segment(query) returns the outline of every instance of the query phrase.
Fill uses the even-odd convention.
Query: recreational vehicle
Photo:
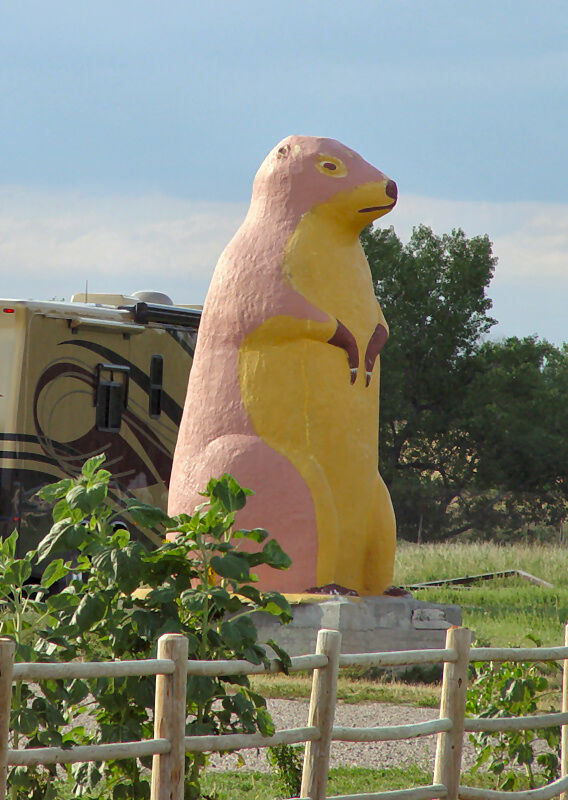
[[[50,512],[35,494],[44,485],[78,473],[86,458],[105,452],[107,468],[113,473],[112,498],[119,506],[132,497],[165,508],[171,465],[201,313],[199,306],[176,306],[162,293],[139,292],[132,295],[74,295],[69,303],[0,299],[0,520],[1,537],[18,528],[20,552],[35,547],[51,524]]]

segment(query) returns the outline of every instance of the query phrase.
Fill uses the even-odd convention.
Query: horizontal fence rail
[[[459,797],[462,800],[550,800],[557,797],[568,788],[568,777],[563,777],[543,787],[536,789],[512,792],[473,788],[460,786]]]
[[[242,660],[209,662],[187,659],[187,641],[180,634],[167,634],[160,638],[156,659],[105,662],[13,663],[14,644],[9,640],[0,640],[0,800],[6,797],[6,772],[8,766],[32,766],[153,756],[151,800],[183,800],[184,754],[189,753],[220,752],[306,742],[301,796],[294,800],[437,800],[547,800],[561,795],[568,800],[568,676],[568,644],[562,647],[532,648],[469,648],[470,633],[465,628],[449,628],[445,649],[349,654],[340,654],[340,634],[336,631],[319,631],[316,653],[292,658],[288,671],[309,670],[313,675],[308,725],[275,731],[272,736],[250,733],[186,736],[185,701],[188,675],[210,676],[253,675],[283,672],[279,659],[257,665]],[[156,675],[153,739],[86,746],[11,749],[8,745],[11,687],[13,681],[63,680]],[[438,719],[396,726],[348,727],[333,725],[339,668],[350,666],[392,667],[443,663],[442,697]],[[562,778],[542,788],[514,792],[472,788],[460,784],[462,734],[469,733],[541,729],[560,726],[562,731]],[[330,742],[380,742],[428,736],[438,736],[433,784],[406,789],[350,795],[326,796]],[[465,718],[465,693],[469,663],[481,661],[512,662],[564,661],[563,711],[521,717]]]
[[[339,655],[339,667],[356,666],[373,666],[377,667],[408,666],[453,662],[457,661],[457,653],[453,648],[441,649],[415,650],[369,653]]]
[[[33,682],[54,679],[66,679],[110,677],[144,676],[161,674],[165,675],[174,673],[174,662],[167,659],[137,660],[109,662],[77,662],[55,663],[22,662],[13,665],[13,680]],[[227,661],[214,662],[200,661],[187,661],[187,674],[212,677],[228,675],[248,675],[277,673],[283,671],[279,661],[273,659],[268,666],[239,660]],[[321,668],[327,665],[326,656],[306,655],[292,658],[288,672]]]
[[[447,788],[443,785],[433,785],[429,786],[423,786],[410,789],[387,791],[375,793],[370,793],[350,795],[344,795],[328,796],[326,800],[434,800],[447,797]]]
[[[568,659],[568,646],[561,646],[557,647],[552,647],[514,648],[510,647],[496,648],[472,648],[470,651],[470,662],[485,661],[502,662],[506,661],[515,662],[527,661],[528,662],[535,662],[560,661]]]
[[[453,722],[449,719],[439,719],[418,723],[403,725],[365,728],[347,727],[332,727],[332,741],[338,741],[369,742],[392,741],[415,738],[450,730]]]
[[[33,682],[56,679],[82,679],[108,677],[119,677],[142,676],[173,673],[175,666],[173,661],[164,659],[150,659],[146,660],[117,661],[113,662],[77,662],[55,663],[31,663],[25,662],[13,665],[13,680]]]
[[[277,731],[271,736],[266,737],[261,734],[226,734],[193,736],[185,737],[185,746],[186,752],[198,753],[207,752],[221,752],[240,749],[269,747],[284,744],[296,744],[320,739],[320,732],[317,727],[309,726],[304,728],[288,729]]]
[[[518,717],[505,717],[485,718],[481,717],[465,719],[464,730],[467,732],[478,732],[511,731],[544,729],[548,727],[557,727],[568,724],[568,712],[560,712],[558,713],[548,713],[539,715]]]
[[[169,752],[171,748],[170,742],[166,739],[150,739],[141,741],[83,746],[76,746],[71,748],[53,747],[35,748],[15,750],[8,750],[8,763],[15,766],[36,766],[42,764],[55,764],[76,763],[90,761],[101,761],[139,757]]]
[[[213,662],[192,660],[187,662],[187,674],[214,677],[229,675],[250,675],[276,673],[283,672],[281,662],[276,659],[271,661],[268,667],[261,664],[256,665],[244,660],[231,660]],[[327,657],[323,655],[306,655],[291,658],[291,663],[288,669],[289,672],[304,670],[313,670],[317,668],[327,667]]]

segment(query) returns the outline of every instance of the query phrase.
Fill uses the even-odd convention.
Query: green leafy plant
[[[208,482],[203,503],[193,514],[170,518],[158,508],[133,500],[127,510],[139,528],[150,527],[170,531],[172,540],[153,550],[132,538],[107,498],[110,473],[102,468],[104,455],[87,460],[78,479],[65,479],[41,490],[41,497],[53,505],[53,527],[37,548],[37,563],[46,564],[41,581],[41,606],[34,607],[37,616],[33,628],[33,650],[39,660],[102,660],[153,657],[159,635],[176,631],[188,637],[190,659],[245,659],[257,664],[268,661],[266,645],[270,646],[286,669],[289,659],[274,641],[260,643],[250,614],[260,609],[286,622],[292,617],[286,599],[276,592],[259,592],[252,569],[262,565],[285,570],[291,561],[264,529],[236,530],[235,515],[251,493],[228,475]],[[138,739],[152,737],[151,709],[154,702],[153,678],[128,677],[90,681],[74,680],[66,688],[58,681],[46,681],[50,694],[41,706],[31,697],[20,697],[20,714],[37,713],[50,737],[61,737],[60,726],[78,714],[88,714],[89,724],[74,727],[66,740],[84,744]],[[268,736],[274,729],[263,698],[251,689],[247,676],[190,676],[187,690],[188,734],[260,731]],[[149,797],[148,759],[77,764],[68,770],[75,796],[100,800],[102,783],[112,800]],[[186,798],[201,797],[200,777],[206,758],[200,753],[187,758]],[[19,773],[13,769],[10,779],[14,788],[13,799],[34,796],[19,781]],[[260,546],[251,553],[237,548],[243,539]],[[65,585],[60,592],[45,593],[59,581]],[[20,616],[23,620],[23,601],[31,602],[23,589]],[[49,700],[57,700],[55,718]],[[20,650],[26,661],[31,652]],[[32,734],[20,723],[17,729]],[[77,554],[68,559],[69,550]]]
[[[278,782],[278,787],[283,797],[296,797],[300,795],[303,763],[302,758],[304,748],[301,746],[296,746],[282,744],[267,748],[266,757],[268,762],[272,768]]]
[[[476,767],[485,766],[496,778],[499,787],[505,790],[513,790],[523,782],[523,772],[530,789],[554,781],[558,775],[559,761],[559,728],[546,728],[535,730],[470,733],[470,738],[477,751]],[[549,692],[549,677],[560,669],[558,664],[538,662],[502,663],[485,662],[471,664],[473,678],[467,692],[466,715],[486,718],[527,716],[535,714]],[[544,742],[546,749],[542,750],[542,744],[536,749],[537,742]]]
[[[37,629],[43,625],[56,625],[45,600],[46,588],[50,583],[48,570],[43,585],[38,585],[31,581],[33,566],[36,555],[35,551],[28,551],[23,558],[15,558],[18,534],[15,530],[10,536],[0,542],[0,636],[11,638],[16,644],[15,659],[19,661],[35,662],[43,660],[42,654],[37,648]],[[63,734],[60,728],[68,721],[61,710],[61,688],[58,682],[51,681],[33,687],[18,681],[13,686],[10,726],[12,732],[12,747],[17,748],[23,745],[30,747],[52,746],[63,747],[75,741],[76,730],[72,729]],[[54,800],[57,796],[55,764],[46,766],[18,767],[10,770],[9,783],[9,797],[13,799],[24,797],[28,800]]]

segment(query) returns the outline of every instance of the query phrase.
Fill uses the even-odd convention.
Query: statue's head
[[[298,218],[308,211],[317,207],[319,212],[327,216],[331,215],[358,232],[369,223],[389,212],[397,202],[397,187],[395,183],[351,149],[333,139],[299,136],[290,136],[283,140],[270,152],[261,165],[255,177],[252,202],[261,201],[269,207],[277,207]]]

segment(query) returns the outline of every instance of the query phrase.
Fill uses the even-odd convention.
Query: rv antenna
[[[85,303],[88,303],[88,279],[86,280],[85,291]]]

